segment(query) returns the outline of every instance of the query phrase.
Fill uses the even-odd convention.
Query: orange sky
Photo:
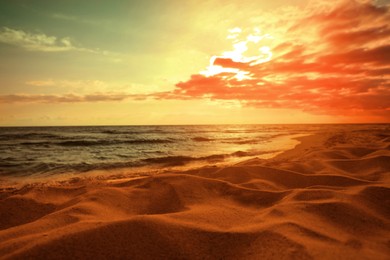
[[[173,15],[167,18],[161,14],[155,19],[169,19],[168,25],[154,26],[145,37],[124,39],[128,41],[139,41],[139,49],[135,50],[125,46],[115,47],[108,41],[104,47],[92,48],[73,37],[50,36],[43,33],[31,32],[9,24],[4,25],[0,34],[0,52],[12,57],[1,63],[2,68],[7,68],[10,73],[2,75],[0,99],[0,125],[73,125],[108,124],[201,124],[224,123],[343,123],[390,122],[390,10],[387,1],[371,1],[348,0],[344,1],[303,1],[299,3],[278,0],[273,6],[259,2],[254,6],[249,2],[230,1],[220,10],[215,9],[219,1],[205,1],[193,8],[183,9],[173,6],[166,10]],[[42,72],[37,67],[19,71],[18,65],[25,66],[28,58],[37,60],[29,66],[42,66]],[[176,27],[183,17],[179,16],[184,9],[188,11],[188,21],[183,21],[182,27]],[[75,59],[84,66],[76,70],[72,63]],[[81,17],[62,15],[69,20],[76,19],[82,24]],[[140,17],[135,29],[146,26]],[[163,41],[161,48],[155,41],[151,42],[153,37]],[[125,26],[118,29],[118,35],[124,34]],[[21,57],[12,59],[13,53],[18,53]],[[43,64],[41,57],[51,60]],[[138,8],[129,4],[126,8]]]

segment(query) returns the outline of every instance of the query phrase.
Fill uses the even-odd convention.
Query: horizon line
[[[390,124],[390,122],[366,122],[362,123],[234,123],[212,124],[135,124],[121,125],[123,124],[117,125],[0,125],[0,128],[19,128],[24,127],[28,128],[41,127],[129,127],[129,126],[133,127],[140,126],[138,127],[151,126],[217,126],[240,125],[383,125]]]

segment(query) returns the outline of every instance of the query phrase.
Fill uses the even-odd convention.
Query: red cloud
[[[192,75],[188,81],[176,83],[175,91],[157,94],[157,98],[174,98],[178,99],[201,98],[208,98],[218,100],[237,100],[245,105],[263,108],[293,108],[320,114],[341,114],[346,115],[357,114],[382,116],[386,121],[390,120],[390,37],[390,11],[389,6],[376,6],[373,1],[365,2],[350,0],[342,3],[327,10],[314,10],[309,14],[296,21],[292,21],[286,31],[286,41],[271,49],[274,57],[270,61],[253,65],[250,60],[245,62],[227,57],[216,57],[212,65],[221,67],[227,70],[207,76],[200,74]],[[244,72],[249,76],[240,80],[235,77],[237,70]],[[310,37],[306,37],[307,32],[311,32]]]

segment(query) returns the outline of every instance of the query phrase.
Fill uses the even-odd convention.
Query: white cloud
[[[104,56],[106,60],[115,63],[122,62],[121,54],[105,50],[102,50],[98,48],[94,49],[85,48],[74,45],[69,37],[60,38],[53,36],[49,36],[43,33],[31,33],[6,27],[2,27],[0,30],[0,43],[10,44],[24,49],[29,51],[52,52],[56,52],[75,51],[91,53],[98,55]]]
[[[17,30],[6,27],[3,27],[0,31],[0,42],[13,45],[32,51],[55,52],[67,51],[74,50],[84,50],[86,49],[81,49],[74,46],[71,41],[68,37],[62,38],[58,38],[54,36],[48,36],[42,33],[35,34],[26,32],[22,30]]]
[[[53,36],[49,36],[43,33],[31,33],[6,27],[0,28],[0,42],[20,47],[27,50],[32,51],[54,52],[73,51],[80,51],[106,55],[101,52],[102,51],[78,47],[74,45],[69,37],[59,38]]]
[[[91,92],[107,92],[114,91],[124,93],[130,93],[136,95],[145,95],[161,91],[161,87],[156,85],[148,85],[133,83],[119,83],[107,82],[99,80],[63,80],[43,79],[34,80],[26,81],[25,84],[30,86],[39,87],[47,87],[52,88],[58,90],[62,89],[68,91],[70,90],[79,93],[91,94]]]

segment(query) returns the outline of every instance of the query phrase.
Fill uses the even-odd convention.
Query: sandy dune
[[[81,180],[59,185],[32,185],[17,189],[4,189],[0,194],[0,257],[6,259],[75,259],[79,258],[186,259],[390,259],[390,135],[382,132],[356,131],[352,132],[326,133],[302,138],[302,143],[294,149],[269,160],[254,159],[227,167],[210,167],[169,174],[130,179],[89,181]]]

